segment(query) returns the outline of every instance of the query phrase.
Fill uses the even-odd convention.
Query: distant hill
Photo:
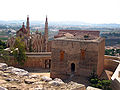
[[[106,28],[104,27],[109,28],[120,28],[120,24],[112,23],[108,24],[110,23],[106,24],[107,23],[103,24],[92,24],[78,21],[48,21],[49,23],[49,25],[55,25],[64,26],[62,25],[69,26],[80,26],[93,27],[98,27],[96,28],[101,27]],[[14,20],[8,21],[0,20],[0,24],[20,24],[20,26],[23,22],[27,23],[26,22],[25,20]],[[44,25],[44,21],[30,21],[30,24],[33,25]]]

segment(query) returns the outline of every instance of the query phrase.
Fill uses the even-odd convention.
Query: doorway
[[[71,65],[71,72],[75,72],[75,64],[73,62]]]

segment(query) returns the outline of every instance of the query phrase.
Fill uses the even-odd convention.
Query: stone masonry
[[[82,39],[71,37],[73,38],[64,37],[60,37],[53,40],[52,45],[52,53],[51,68],[50,77],[55,78],[67,79],[68,78],[72,75],[77,76],[88,77],[94,69],[99,77],[103,71],[104,67],[104,58],[105,42],[104,38],[102,38],[98,36],[99,37],[97,37],[93,39],[88,39],[80,40]]]

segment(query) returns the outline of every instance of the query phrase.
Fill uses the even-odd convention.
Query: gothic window
[[[64,51],[60,51],[60,60],[61,62],[64,58]]]
[[[84,60],[85,58],[85,50],[81,49],[81,59]]]

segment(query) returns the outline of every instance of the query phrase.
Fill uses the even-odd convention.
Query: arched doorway
[[[73,62],[71,65],[71,72],[75,72],[75,64]]]

